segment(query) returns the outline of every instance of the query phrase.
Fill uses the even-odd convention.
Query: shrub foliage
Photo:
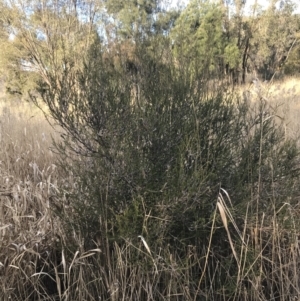
[[[62,215],[68,239],[64,239],[64,248],[68,250],[71,262],[77,249],[88,250],[100,247],[102,254],[90,261],[101,266],[97,281],[87,285],[89,291],[113,300],[112,285],[119,284],[118,294],[147,299],[149,284],[153,290],[151,300],[180,299],[179,294],[190,300],[213,300],[246,298],[244,290],[258,282],[265,285],[264,296],[266,300],[281,290],[267,276],[273,269],[273,265],[256,263],[259,257],[275,256],[276,243],[268,243],[279,233],[263,230],[280,223],[287,235],[287,241],[293,242],[292,230],[296,224],[286,222],[286,217],[298,194],[299,153],[295,143],[286,137],[274,108],[270,107],[262,95],[257,95],[256,105],[249,105],[249,99],[242,100],[225,86],[205,78],[193,63],[182,62],[158,46],[149,50],[146,43],[137,43],[130,57],[122,55],[110,56],[96,39],[84,58],[81,69],[66,69],[58,85],[55,77],[48,90],[42,84],[40,93],[51,114],[64,130],[62,143],[55,145],[64,159],[61,164],[75,176],[76,184],[68,193],[67,198],[70,205]],[[147,252],[138,241],[138,235],[143,235],[151,251]],[[251,289],[248,300],[258,300]],[[261,281],[255,279],[260,271]],[[140,279],[134,279],[133,274],[140,275]],[[274,258],[274,265],[280,259]],[[37,104],[37,98],[32,97]]]

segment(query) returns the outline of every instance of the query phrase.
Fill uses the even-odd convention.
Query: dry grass
[[[17,101],[5,102],[0,102],[0,227],[0,271],[1,277],[0,300],[17,300],[20,291],[29,298],[31,289],[37,281],[35,277],[30,276],[42,268],[43,259],[47,258],[52,251],[51,249],[54,242],[54,235],[57,226],[50,210],[50,199],[57,194],[58,188],[57,184],[58,180],[57,168],[55,164],[56,159],[50,148],[52,140],[51,135],[57,136],[54,131],[45,120],[44,116],[32,105]]]
[[[300,123],[299,119],[300,109],[300,78],[288,78],[283,81],[275,83],[271,86],[269,91],[268,98],[271,99],[271,103],[278,107],[278,114],[283,117],[283,121],[286,127],[286,133],[288,137],[291,137],[296,139],[300,139]]]
[[[283,123],[286,130],[286,138],[300,139],[300,123],[299,119],[300,109],[300,78],[292,78],[285,78],[284,80],[267,82],[261,82],[253,83],[249,85],[243,87],[241,93],[246,100],[250,101],[255,104],[258,99],[262,99],[266,101],[270,109],[276,116],[278,122]]]

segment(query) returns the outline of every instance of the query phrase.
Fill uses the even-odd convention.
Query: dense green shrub
[[[80,233],[85,246],[93,247],[98,236],[105,254],[103,258],[109,258],[116,241],[120,244],[137,239],[137,235],[144,235],[156,254],[167,245],[184,261],[187,255],[187,249],[193,246],[198,253],[210,246],[216,254],[209,264],[207,273],[211,273],[214,266],[222,258],[227,258],[220,272],[220,281],[214,284],[216,291],[226,285],[230,296],[236,287],[225,276],[228,271],[232,276],[238,273],[237,265],[232,264],[232,251],[223,228],[216,230],[210,242],[214,222],[222,226],[221,218],[215,221],[217,200],[222,188],[229,193],[232,205],[231,212],[239,228],[244,228],[247,217],[250,224],[261,215],[270,214],[277,211],[297,193],[295,186],[298,181],[298,151],[294,143],[286,139],[276,120],[276,112],[269,108],[263,99],[259,99],[256,108],[240,101],[238,96],[227,92],[226,87],[209,82],[195,79],[195,68],[176,60],[158,47],[151,51],[144,45],[137,45],[130,59],[122,56],[109,57],[96,41],[85,58],[81,71],[66,70],[60,85],[53,85],[56,89],[43,89],[42,98],[49,108],[52,116],[56,119],[65,131],[63,144],[56,147],[68,158],[73,158],[68,168],[76,175],[77,183],[75,194],[69,196],[72,213],[63,217],[70,230]],[[196,290],[199,271],[191,269],[192,285]],[[134,265],[142,259],[136,255],[130,263]],[[200,266],[204,269],[202,261],[196,261]],[[232,238],[238,237],[230,223],[234,234]],[[154,267],[151,263],[145,269]],[[241,247],[237,241],[236,249]]]

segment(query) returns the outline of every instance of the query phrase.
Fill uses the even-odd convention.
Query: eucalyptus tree
[[[279,73],[284,65],[297,41],[297,34],[298,28],[296,20],[298,19],[293,16],[295,7],[292,1],[281,1],[279,6],[276,6],[276,1],[270,1],[268,8],[255,18],[257,23],[256,28],[252,33],[253,37],[251,40],[251,45],[249,53],[250,63],[253,69],[265,79],[270,80],[277,73]]]
[[[157,0],[143,0],[139,1],[129,0],[123,1],[107,0],[107,10],[109,14],[113,16],[115,24],[117,28],[117,32],[118,36],[128,39],[133,38],[131,39],[143,38],[151,33],[153,25],[155,21],[155,15],[159,10],[159,4]]]
[[[75,1],[39,1],[14,0],[10,1],[1,1],[2,10],[0,16],[9,38],[4,42],[8,50],[4,52],[8,58],[2,62],[8,72],[12,71],[18,79],[21,75],[24,79],[26,84],[27,77],[34,87],[37,81],[42,81],[51,88],[53,85],[53,78],[56,78],[55,86],[60,87],[61,76],[66,70],[80,68],[81,60],[82,56],[86,53],[89,46],[93,41],[94,33],[96,29],[95,25],[101,10],[100,8],[101,4],[96,1],[88,1],[80,3]]]
[[[176,21],[175,26],[171,32],[171,36],[174,46],[174,52],[179,61],[193,61],[195,66],[195,72],[206,77],[214,76],[215,77],[222,77],[224,72],[224,62],[225,34],[223,27],[224,10],[217,4],[208,1],[196,0],[192,0],[182,12]]]
[[[174,50],[178,58],[182,59],[193,60],[197,65],[197,71],[203,73],[207,76],[213,78],[222,79],[227,78],[230,82],[235,83],[244,82],[247,66],[248,54],[251,36],[251,26],[249,20],[245,15],[245,1],[234,1],[234,3],[223,1],[214,1],[192,0],[182,12],[176,21],[175,26],[171,33],[174,45]]]

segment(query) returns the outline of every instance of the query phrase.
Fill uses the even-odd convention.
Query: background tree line
[[[281,1],[278,5],[272,0],[264,10],[256,0],[253,6],[246,6],[247,1],[238,0],[233,3],[225,2],[191,0],[185,8],[172,8],[158,1],[126,1],[121,3],[111,0],[109,1],[94,1],[87,3],[57,3],[55,10],[52,4],[14,1],[2,3],[1,26],[1,43],[2,47],[1,68],[5,71],[6,83],[8,91],[20,93],[33,87],[39,76],[46,80],[51,64],[51,71],[61,68],[64,63],[70,64],[71,56],[74,65],[79,59],[74,56],[87,52],[87,47],[93,42],[89,37],[94,34],[98,36],[103,49],[111,56],[117,56],[116,50],[121,47],[122,54],[128,57],[132,56],[133,46],[137,41],[147,43],[149,51],[159,39],[164,49],[171,49],[177,59],[189,61],[201,61],[201,68],[198,72],[205,73],[207,78],[227,80],[235,84],[250,82],[254,76],[267,81],[275,76],[279,77],[297,72],[299,45],[299,15],[295,13],[295,5],[290,1]]]
[[[77,300],[79,290],[88,299],[118,300],[112,287],[117,282],[122,299],[139,300],[269,300],[298,294],[297,278],[281,286],[284,279],[300,264],[297,256],[285,266],[281,260],[289,260],[290,246],[296,242],[299,226],[290,209],[296,206],[299,193],[299,153],[297,142],[286,136],[275,109],[270,108],[263,95],[257,94],[256,106],[250,107],[248,101],[227,88],[246,81],[253,76],[269,80],[277,74],[297,72],[298,48],[299,15],[293,14],[293,4],[284,0],[278,8],[273,0],[265,11],[255,4],[250,14],[245,13],[245,2],[192,1],[183,9],[168,9],[163,2],[153,0],[99,1],[33,1],[1,1],[1,42],[3,46],[1,66],[9,92],[25,94],[62,128],[62,140],[55,143],[64,175],[76,179],[72,186],[64,187],[51,199],[50,206],[62,223],[60,244],[52,246],[55,250],[39,272],[57,284],[50,293],[42,277],[39,284],[45,292],[39,295],[30,281],[28,292],[33,286],[32,298],[37,301],[45,293],[54,299],[64,291],[69,300]],[[83,253],[100,248],[99,256],[85,256],[85,269],[71,269],[79,250]],[[138,235],[143,235],[152,250],[146,254],[138,243]],[[77,283],[77,272],[84,285],[77,290],[73,283],[65,281],[67,275]],[[290,269],[283,274],[278,273],[289,264]],[[19,292],[15,292],[16,300],[24,298]],[[280,233],[274,230],[279,223]],[[71,263],[67,273],[66,262]]]

